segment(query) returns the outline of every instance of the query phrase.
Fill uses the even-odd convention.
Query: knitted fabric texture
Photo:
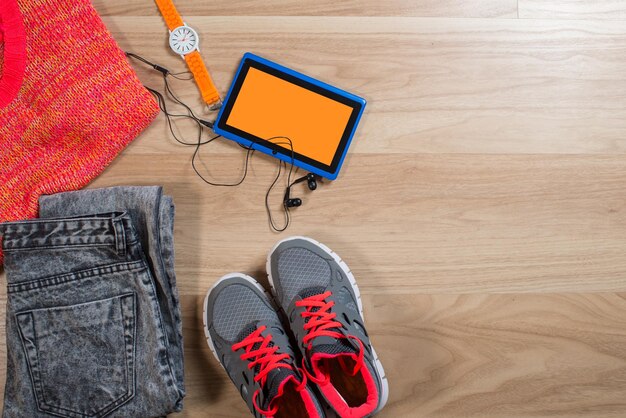
[[[38,196],[81,188],[98,175],[158,114],[158,106],[153,97],[142,86],[89,0],[0,0],[0,222],[37,217]]]

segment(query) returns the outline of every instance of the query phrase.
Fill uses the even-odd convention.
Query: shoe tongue
[[[263,389],[264,399],[262,408],[269,409],[270,403],[278,394],[281,386],[286,380],[292,377],[299,383],[300,379],[293,370],[284,367],[280,367],[270,371],[268,375]],[[258,326],[258,321],[255,321],[244,327],[238,336],[237,341],[241,341],[254,332],[255,332]],[[255,350],[260,347],[261,343],[257,343],[253,345],[252,349]],[[258,373],[260,369],[260,365],[255,366],[255,373]],[[267,346],[271,348],[274,344],[271,340]]]
[[[270,402],[279,394],[281,386],[287,379],[293,378],[296,380],[296,384],[300,384],[300,380],[296,374],[292,370],[285,368],[278,368],[272,370],[268,375],[265,386],[263,389],[264,395],[265,395],[263,408],[267,410],[270,406]]]
[[[336,339],[328,337],[317,337],[313,342],[313,346],[309,351],[310,355],[317,354],[326,354],[334,356],[338,355],[347,354],[358,354],[358,349],[351,345],[348,340],[344,339]]]
[[[258,325],[259,321],[253,321],[244,327],[238,335],[235,341],[236,342],[241,342],[251,334],[257,330]],[[260,348],[260,343],[258,343],[253,346],[254,349],[258,349],[259,346]]]
[[[241,342],[251,334],[257,330],[258,325],[259,321],[254,321],[244,327],[238,336],[236,340],[237,342]],[[261,342],[257,342],[252,346],[251,350],[257,350],[261,347]],[[260,365],[255,366],[255,373],[259,373]],[[268,343],[268,347],[273,347],[275,342],[271,341]]]
[[[344,354],[354,354],[358,353],[358,349],[353,346],[347,339],[341,338],[339,339],[326,336],[319,336],[312,341],[312,346],[308,353],[311,355],[318,353],[323,354],[337,355]],[[325,292],[325,287],[310,287],[300,292],[299,296],[303,299],[321,294]],[[312,312],[318,311],[320,308],[313,308]],[[309,318],[305,321],[308,322]]]
[[[299,296],[303,299],[313,296],[319,295],[325,292],[325,288],[321,286],[314,286],[316,287],[312,287],[306,288],[299,292],[298,296]]]

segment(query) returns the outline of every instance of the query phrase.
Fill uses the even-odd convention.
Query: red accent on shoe
[[[296,369],[290,364],[283,361],[290,358],[287,353],[275,354],[280,348],[275,345],[269,346],[272,339],[271,333],[264,337],[260,334],[267,329],[265,326],[260,326],[253,332],[240,342],[232,345],[232,349],[234,352],[243,348],[246,351],[239,356],[244,361],[249,360],[248,368],[251,369],[259,365],[259,371],[254,378],[254,382],[260,382],[261,388],[265,385],[270,371],[277,368],[287,368],[296,372]],[[257,400],[260,390],[258,388],[253,395],[253,403],[256,410],[260,413],[268,417],[272,417],[277,413],[279,408],[275,403],[284,393],[284,387],[287,382],[292,381],[297,384],[295,390],[301,393],[302,398],[309,413],[313,410],[313,416],[317,416],[316,408],[306,388],[306,374],[302,374],[303,378],[302,382],[298,382],[295,376],[290,376],[283,380],[280,384],[277,395],[270,401],[269,410],[264,410],[258,405]],[[254,346],[258,344],[261,344],[256,348]]]
[[[306,411],[311,418],[320,418],[317,408],[309,391],[305,390],[306,386],[306,375],[303,375],[303,379],[300,383],[294,376],[290,376],[286,378],[280,383],[277,394],[270,403],[270,407],[271,406],[275,407],[277,411],[279,408],[280,399],[284,394],[285,386],[288,382],[293,381],[296,385],[295,390],[299,392],[302,400],[305,406]]]
[[[318,295],[311,296],[296,302],[295,306],[306,308],[306,311],[301,313],[302,318],[310,318],[304,326],[304,330],[308,331],[307,335],[304,337],[303,342],[311,347],[311,341],[317,337],[322,336],[327,336],[335,338],[345,338],[344,334],[330,330],[343,327],[341,323],[333,320],[337,314],[329,312],[336,302],[332,301],[328,302],[326,300],[333,293],[328,291]]]
[[[312,340],[320,336],[326,336],[338,339],[351,339],[357,341],[359,345],[358,354],[352,353],[340,353],[336,354],[318,353],[313,354],[310,359],[312,372],[308,370],[303,358],[303,369],[307,377],[312,381],[317,384],[320,390],[334,409],[343,417],[354,418],[366,416],[375,410],[379,401],[379,396],[374,379],[369,369],[365,364],[364,355],[364,347],[362,341],[355,336],[342,334],[337,330],[343,327],[341,323],[335,320],[337,314],[330,311],[336,302],[327,300],[333,293],[328,291],[321,294],[308,297],[296,302],[296,306],[306,308],[301,317],[310,319],[303,325],[308,334],[303,338],[303,342],[308,345],[307,349],[312,349]],[[318,366],[322,359],[337,359],[343,370],[353,376],[360,375],[367,389],[368,393],[366,402],[356,407],[350,407],[336,388],[332,384],[328,373]],[[345,357],[351,358],[355,364],[353,370],[348,370]]]
[[[311,358],[312,369],[321,382],[317,386],[328,402],[342,418],[358,418],[367,416],[376,410],[379,402],[379,395],[374,378],[369,369],[364,363],[364,358],[352,353],[336,354],[316,353]],[[344,365],[341,357],[349,357],[358,364],[355,368],[357,372],[351,375],[355,376],[359,373],[367,389],[367,398],[365,402],[359,406],[353,407],[349,406],[342,395],[332,383],[327,373],[320,369],[319,364],[321,360],[335,358],[339,357],[338,361]],[[343,369],[347,373],[351,373],[351,371]]]

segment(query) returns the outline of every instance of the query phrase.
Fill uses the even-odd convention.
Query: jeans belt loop
[[[112,219],[112,224],[115,236],[115,245],[118,256],[126,256],[126,236],[122,218],[120,215],[119,217]]]

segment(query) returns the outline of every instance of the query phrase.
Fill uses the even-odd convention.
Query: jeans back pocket
[[[136,293],[128,293],[119,296],[75,305],[31,310],[17,313],[16,316],[38,406],[41,411],[64,417],[104,417],[134,397],[135,387]]]

